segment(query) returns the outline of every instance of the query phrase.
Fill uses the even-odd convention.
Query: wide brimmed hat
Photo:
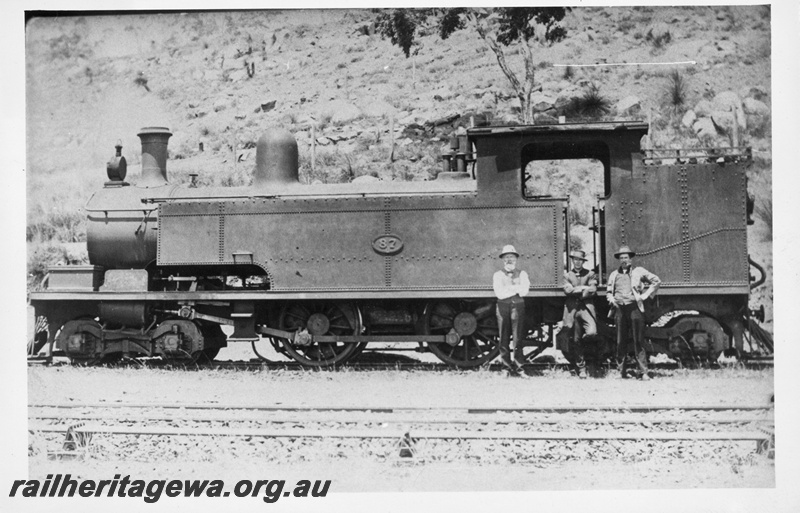
[[[518,253],[513,245],[507,245],[505,246],[504,246],[499,256],[501,258],[507,254],[513,254],[518,257],[519,257],[519,253]]]
[[[633,257],[637,254],[626,245],[624,245],[620,247],[618,252],[614,254],[615,258],[619,259],[622,254],[627,254],[631,257]]]
[[[584,261],[588,261],[587,260],[585,251],[579,250],[574,250],[569,253],[570,258],[578,258]]]

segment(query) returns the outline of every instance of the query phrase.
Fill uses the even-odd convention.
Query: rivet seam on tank
[[[223,262],[225,258],[224,244],[225,240],[225,210],[223,201],[218,203],[219,215],[219,256],[219,261]]]

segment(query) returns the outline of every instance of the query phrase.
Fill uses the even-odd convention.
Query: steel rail
[[[380,405],[364,406],[331,405],[319,406],[297,406],[252,404],[228,405],[192,403],[30,403],[28,408],[60,408],[64,409],[95,408],[110,408],[119,409],[124,408],[139,409],[148,408],[227,411],[232,410],[279,411],[288,412],[358,412],[381,413],[419,412],[424,411],[437,413],[452,412],[471,414],[481,414],[527,412],[551,413],[562,412],[612,412],[616,411],[631,412],[645,412],[679,410],[690,411],[771,410],[772,406],[768,404],[753,404],[703,405],[696,404],[670,405],[627,405],[623,404],[611,405],[586,405],[566,406],[560,405],[488,406],[468,407],[450,406],[442,407],[384,406]]]
[[[187,422],[208,423],[215,422],[238,423],[252,422],[281,424],[302,423],[315,423],[319,424],[330,423],[355,424],[363,423],[420,424],[557,424],[565,423],[570,424],[743,424],[774,421],[774,417],[731,417],[690,419],[682,418],[630,418],[630,415],[605,416],[598,419],[569,417],[549,418],[529,418],[511,419],[505,418],[493,419],[469,417],[462,417],[428,419],[415,417],[393,417],[398,414],[380,415],[368,418],[337,418],[333,417],[317,418],[310,416],[260,416],[232,418],[228,416],[188,417],[165,415],[139,415],[131,416],[84,414],[69,414],[65,415],[29,413],[28,419],[67,421],[91,421],[160,422]]]
[[[215,361],[207,363],[171,361],[157,360],[150,360],[136,361],[136,365],[124,361],[103,365],[113,367],[131,367],[136,366],[157,367],[171,367],[184,369],[280,369],[311,371],[333,371],[343,369],[358,371],[383,370],[413,370],[436,371],[450,370],[457,371],[478,371],[483,370],[502,371],[503,367],[499,364],[493,364],[471,368],[456,369],[443,362],[347,362],[338,365],[318,367],[306,366],[294,361]],[[524,367],[529,370],[558,369],[567,370],[572,367],[567,363],[529,363]],[[758,368],[774,367],[774,361],[770,359],[752,359],[739,363],[746,368]],[[28,366],[49,366],[70,365],[70,362],[50,362],[47,357],[32,357],[27,360]],[[686,366],[682,367],[676,363],[663,363],[661,364],[651,364],[651,370],[674,370],[682,368],[693,369]],[[385,350],[370,349],[369,352],[416,352],[416,349],[390,348]],[[725,365],[712,365],[709,369],[725,368]],[[607,364],[604,368],[610,368]]]
[[[762,442],[768,439],[769,435],[762,431],[722,432],[656,432],[646,431],[632,432],[604,431],[510,432],[443,431],[413,431],[413,439],[506,440],[584,440],[588,441],[629,440],[639,441],[646,440],[669,441],[685,440],[694,441],[751,441]],[[211,436],[287,438],[357,438],[362,439],[379,438],[400,439],[412,433],[406,430],[373,429],[369,430],[332,429],[320,430],[294,429],[280,429],[202,428],[144,427],[110,426],[93,425],[72,428],[73,433],[147,436]],[[27,430],[37,432],[66,433],[69,428],[65,426],[33,425]]]

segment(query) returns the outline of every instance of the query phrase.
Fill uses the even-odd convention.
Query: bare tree
[[[535,75],[534,52],[537,47],[554,43],[566,38],[566,30],[560,24],[570,8],[534,8],[515,7],[509,8],[392,9],[380,12],[376,21],[379,33],[401,48],[408,58],[411,54],[420,30],[434,26],[438,29],[438,35],[444,40],[457,31],[463,29],[474,31],[493,52],[501,69],[518,97],[524,123],[533,124],[531,97],[536,88]],[[515,71],[507,58],[508,48],[518,48],[523,58],[523,71]]]

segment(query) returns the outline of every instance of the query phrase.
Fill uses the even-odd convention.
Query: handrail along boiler
[[[91,265],[51,267],[47,290],[30,294],[37,316],[46,317],[48,328],[36,334],[37,349],[47,343],[79,363],[121,356],[156,356],[185,361],[214,357],[229,342],[268,338],[277,350],[308,366],[331,366],[354,358],[371,342],[408,342],[450,364],[465,367],[485,364],[497,356],[497,332],[491,283],[500,247],[513,242],[531,279],[531,292],[527,298],[525,356],[530,359],[552,345],[564,300],[562,281],[569,245],[569,198],[525,194],[525,169],[530,162],[560,159],[593,159],[602,164],[604,186],[593,225],[596,268],[602,281],[614,267],[613,250],[623,244],[636,248],[638,263],[657,272],[664,282],[648,313],[647,350],[672,356],[715,359],[724,350],[741,354],[771,353],[771,340],[756,344],[748,338],[750,281],[746,230],[752,207],[747,191],[746,170],[751,161],[749,149],[642,151],[641,141],[649,126],[641,121],[471,128],[455,140],[435,181],[308,185],[298,182],[298,144],[288,131],[271,128],[258,141],[252,187],[203,187],[169,184],[167,171],[169,129],[156,127],[142,129],[142,175],[135,186],[125,182],[126,164],[120,146],[108,166],[109,181],[87,202],[87,248]],[[597,300],[598,317],[605,320],[605,301]],[[601,335],[610,338],[611,329],[601,321]]]

